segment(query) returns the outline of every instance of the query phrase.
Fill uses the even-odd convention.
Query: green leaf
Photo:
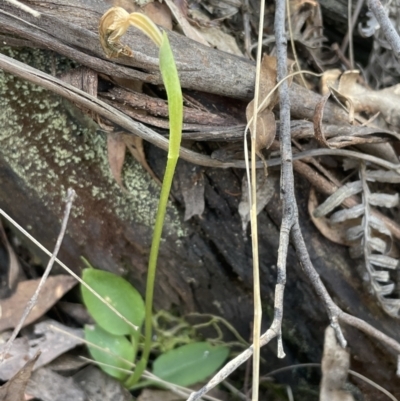
[[[133,362],[135,351],[135,347],[129,342],[125,336],[118,336],[111,334],[104,330],[98,325],[92,326],[85,326],[84,332],[86,340],[126,360]],[[117,357],[89,345],[89,351],[92,357],[98,362],[114,366],[115,367],[131,370],[133,368],[129,363],[122,360]],[[129,374],[116,369],[101,365],[100,364],[101,369],[111,376],[119,380],[124,380]]]
[[[145,309],[143,299],[137,290],[128,282],[123,278],[109,272],[91,268],[83,270],[82,280],[86,283],[105,299],[130,322],[139,327],[142,325],[145,314]],[[124,335],[136,333],[133,328],[119,317],[86,288],[81,285],[81,290],[84,303],[91,315],[98,325],[110,333],[116,335]]]
[[[229,348],[222,346],[213,346],[206,342],[198,342],[185,345],[160,355],[153,363],[153,373],[160,378],[174,384],[185,386],[192,385],[205,379],[216,371],[223,363],[229,355]]]

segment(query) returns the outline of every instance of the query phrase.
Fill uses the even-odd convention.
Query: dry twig
[[[331,325],[335,332],[337,340],[342,347],[346,347],[347,343],[339,325],[339,320],[358,328],[373,337],[378,338],[398,352],[400,351],[400,344],[362,320],[344,313],[333,301],[312,264],[299,224],[297,205],[294,192],[293,159],[290,132],[290,102],[286,80],[279,87],[280,105],[281,175],[281,197],[283,201],[283,213],[278,254],[278,272],[275,297],[274,318],[270,328],[260,339],[260,345],[264,345],[277,336],[278,340],[278,356],[284,356],[281,340],[281,330],[284,288],[286,280],[286,261],[290,235],[300,262],[315,291],[326,307],[330,319]],[[277,54],[277,80],[281,82],[286,76],[287,41],[285,33],[285,0],[276,0],[275,31]],[[195,401],[223,380],[241,364],[245,362],[253,353],[253,347],[251,346],[221,369],[204,387],[190,396],[188,401]],[[394,169],[398,170],[398,166]]]
[[[26,12],[34,16],[35,17],[40,17],[41,13],[37,11],[26,5],[22,3],[17,0],[5,0],[9,3]]]
[[[379,23],[386,38],[392,48],[395,55],[399,58],[400,56],[400,38],[384,9],[380,1],[378,0],[368,0],[368,6],[371,11]]]
[[[8,354],[13,342],[17,336],[23,325],[26,319],[34,307],[37,301],[40,292],[52,268],[55,261],[65,234],[66,229],[70,213],[74,199],[76,195],[75,191],[73,189],[69,188],[67,192],[66,206],[62,223],[59,235],[56,242],[54,250],[37,288],[35,292],[32,297],[28,303],[18,324],[15,328],[4,349],[0,357],[0,365],[4,360],[5,356]]]

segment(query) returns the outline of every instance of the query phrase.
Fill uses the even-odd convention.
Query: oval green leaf
[[[84,332],[86,340],[112,353],[112,355],[107,352],[103,352],[99,349],[91,346],[88,346],[90,354],[97,362],[113,366],[113,367],[131,370],[132,366],[127,362],[120,359],[120,357],[128,361],[133,362],[135,351],[135,347],[129,342],[125,336],[118,336],[111,334],[104,330],[98,325],[92,326],[85,326]],[[111,376],[119,380],[124,380],[128,375],[128,373],[119,370],[108,366],[100,365],[101,369]]]
[[[130,322],[136,326],[141,327],[145,316],[145,308],[143,300],[138,291],[128,282],[124,279],[112,273],[92,268],[83,269],[82,279],[87,284],[107,301]],[[84,303],[90,314],[99,326],[110,333],[116,335],[125,335],[135,333],[135,331],[132,327],[113,312],[108,306],[103,303],[85,287],[81,285],[81,290]]]
[[[160,378],[169,382],[183,386],[188,386],[204,380],[215,372],[223,363],[229,355],[229,348],[222,346],[213,346],[206,342],[198,342],[189,344],[172,350],[159,356],[153,363],[153,373]]]

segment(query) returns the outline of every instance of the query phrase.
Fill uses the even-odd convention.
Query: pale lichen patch
[[[115,182],[109,168],[106,141],[106,134],[95,129],[93,122],[83,126],[80,121],[71,120],[74,113],[68,113],[65,102],[42,88],[0,71],[0,144],[3,158],[30,189],[35,192],[48,208],[61,217],[64,206],[62,200],[68,187],[75,188],[79,196],[92,196],[99,208],[108,208],[125,221],[130,221],[142,224],[152,231],[159,198],[159,187],[136,161],[128,156],[123,171],[123,182],[129,193],[123,192]],[[8,49],[8,54],[45,71],[49,71],[49,57],[37,50],[28,50],[20,51]],[[185,236],[178,210],[170,202],[166,218],[167,235],[172,235],[179,238]],[[77,217],[91,212],[85,211],[76,201],[71,215]],[[99,182],[91,182],[96,176]]]

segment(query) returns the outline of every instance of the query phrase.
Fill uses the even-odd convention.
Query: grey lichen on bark
[[[148,235],[145,242],[149,241],[158,203],[159,187],[137,161],[128,157],[123,169],[123,177],[128,193],[122,192],[112,177],[108,164],[106,136],[93,121],[83,115],[75,106],[37,86],[0,71],[0,137],[1,155],[3,159],[33,193],[42,200],[45,206],[53,211],[56,215],[61,216],[63,205],[61,201],[68,187],[73,187],[79,196],[71,215],[85,225],[85,217],[92,211],[86,209],[92,202],[80,202],[79,197],[86,198],[91,197],[96,204],[96,208],[107,209],[124,221],[128,221],[148,228]],[[70,66],[70,62],[46,51],[36,50],[2,48],[2,52],[47,72],[58,73]],[[170,203],[166,222],[167,234],[180,238],[185,235],[177,209]]]

